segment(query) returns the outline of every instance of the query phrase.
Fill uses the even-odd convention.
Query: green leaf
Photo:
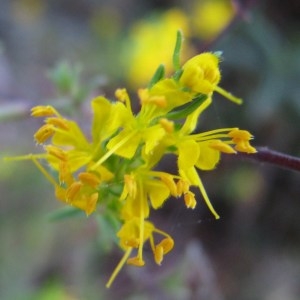
[[[169,112],[166,116],[166,118],[173,120],[176,120],[185,118],[193,112],[207,99],[207,95],[203,94],[201,94],[195,98],[190,102],[183,105]]]
[[[165,68],[163,64],[161,64],[156,70],[153,76],[150,81],[149,86],[148,84],[148,88],[150,88],[154,85],[159,81],[164,78],[165,72]]]
[[[180,55],[182,44],[182,40],[183,38],[182,33],[179,29],[177,32],[177,33],[175,46],[173,54],[173,66],[176,72],[177,71],[180,69]]]

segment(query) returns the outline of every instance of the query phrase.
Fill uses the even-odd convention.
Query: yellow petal
[[[183,73],[180,79],[180,83],[186,87],[188,87],[194,92],[204,94],[209,94],[213,92],[214,88],[219,82],[221,77],[219,68],[218,66],[219,62],[219,58],[215,55],[211,53],[203,53],[193,57],[184,64],[183,69]]]
[[[164,110],[160,110],[167,112],[192,100],[193,96],[190,93],[183,91],[176,81],[172,79],[167,78],[162,80],[157,83],[149,90],[150,96],[164,96],[167,102],[166,107]]]
[[[111,139],[107,145],[107,149],[111,150],[111,149],[115,148],[117,149],[113,152],[118,155],[129,159],[133,157],[140,143],[141,139],[141,137],[139,133],[133,135],[130,139],[126,141],[127,138],[131,133],[129,129],[127,131],[126,129],[122,131],[117,135]]]
[[[191,167],[189,168],[183,169],[179,169],[180,176],[186,181],[189,183],[187,184],[186,185],[186,186],[193,185],[197,185],[199,180],[197,171],[196,171],[195,167]]]
[[[155,209],[159,208],[165,201],[169,196],[170,195],[170,191],[166,184],[159,180],[147,180],[146,185],[145,183],[145,188],[149,196],[152,207]]]
[[[202,170],[211,170],[215,168],[220,159],[220,151],[218,150],[213,149],[210,147],[208,142],[201,142],[203,143],[199,143],[200,149],[200,154],[196,163],[196,167]]]
[[[151,154],[154,148],[159,144],[160,140],[164,137],[165,133],[165,130],[159,126],[152,126],[144,131],[142,137],[145,142],[145,153],[146,155]]]
[[[73,146],[79,149],[84,149],[89,148],[89,144],[85,136],[76,122],[68,120],[66,120],[66,123],[69,128],[68,130],[56,130],[55,134],[53,135],[52,142],[54,145],[61,146]]]
[[[112,104],[104,97],[100,96],[92,100],[91,104],[93,112],[92,130],[91,130],[93,141],[100,141],[101,139],[100,137],[102,133],[104,127],[105,127],[111,112],[111,110]]]
[[[180,169],[187,169],[193,166],[194,166],[198,159],[200,152],[199,145],[193,140],[186,140],[177,145],[178,151],[178,165]]]

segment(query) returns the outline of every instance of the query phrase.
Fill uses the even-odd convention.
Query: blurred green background
[[[187,210],[181,202],[171,198],[162,210],[154,212],[152,217],[160,228],[170,233],[175,238],[175,250],[166,257],[162,266],[158,267],[152,263],[150,251],[146,267],[139,269],[129,266],[124,268],[110,290],[105,290],[105,282],[122,255],[117,246],[110,243],[110,231],[94,216],[87,218],[82,214],[70,219],[55,221],[50,217],[63,206],[56,201],[52,189],[31,162],[0,162],[0,300],[91,299],[248,299],[297,300],[300,294],[300,233],[299,173],[260,163],[225,156],[216,170],[201,175],[208,193],[222,219],[215,221],[199,197],[199,204],[194,211]],[[198,19],[194,9],[201,1],[161,1],[115,0],[111,1],[89,0],[2,0],[0,6],[0,157],[24,154],[38,151],[31,137],[41,123],[29,118],[29,108],[34,105],[49,103],[62,108],[66,114],[72,115],[88,131],[90,118],[89,101],[94,95],[103,94],[110,98],[117,87],[127,86],[133,95],[137,86],[128,77],[134,42],[134,29],[138,22],[158,22],[159,16],[176,7],[189,19]],[[254,133],[254,146],[264,146],[296,156],[300,155],[300,3],[296,0],[287,1],[273,0],[257,1],[235,0],[225,5],[233,5],[233,13],[222,31],[214,35],[204,34],[194,23],[186,39],[192,53],[204,51],[223,51],[221,86],[244,99],[244,106],[238,107],[217,96],[208,112],[203,116],[200,130],[236,126],[247,129]],[[157,42],[166,38],[163,25],[156,36]]]

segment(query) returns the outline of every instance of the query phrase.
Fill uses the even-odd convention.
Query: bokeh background
[[[160,62],[169,65],[176,31],[180,26],[185,37],[183,60],[201,51],[223,51],[221,86],[244,99],[244,106],[236,106],[218,96],[202,119],[199,130],[236,126],[247,129],[255,135],[254,146],[264,146],[296,156],[300,155],[300,4],[297,0],[234,1],[216,0],[172,1],[102,0],[2,0],[0,4],[0,276],[0,299],[8,300],[135,299],[236,299],[297,300],[300,296],[300,192],[300,173],[244,159],[224,156],[217,169],[201,175],[211,199],[222,219],[215,221],[198,195],[199,203],[195,211],[187,210],[180,201],[171,198],[161,211],[153,212],[152,218],[158,226],[172,235],[175,240],[175,249],[167,255],[161,268],[152,263],[150,250],[146,268],[139,269],[129,266],[124,268],[110,290],[105,290],[105,283],[121,256],[121,252],[110,238],[112,234],[99,217],[80,215],[73,218],[59,220],[52,216],[63,207],[54,197],[52,188],[31,162],[3,162],[2,157],[29,153],[38,151],[31,137],[40,123],[29,118],[29,108],[34,105],[47,103],[55,105],[74,118],[88,131],[90,119],[89,100],[100,93],[112,98],[116,87],[127,86],[134,99],[135,89],[145,85]]]

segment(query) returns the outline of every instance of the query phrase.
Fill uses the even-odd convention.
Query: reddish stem
[[[258,161],[268,163],[291,170],[300,171],[300,158],[289,155],[276,151],[269,149],[266,147],[256,147],[257,153],[251,154],[239,153],[238,156],[245,158],[247,158]]]

